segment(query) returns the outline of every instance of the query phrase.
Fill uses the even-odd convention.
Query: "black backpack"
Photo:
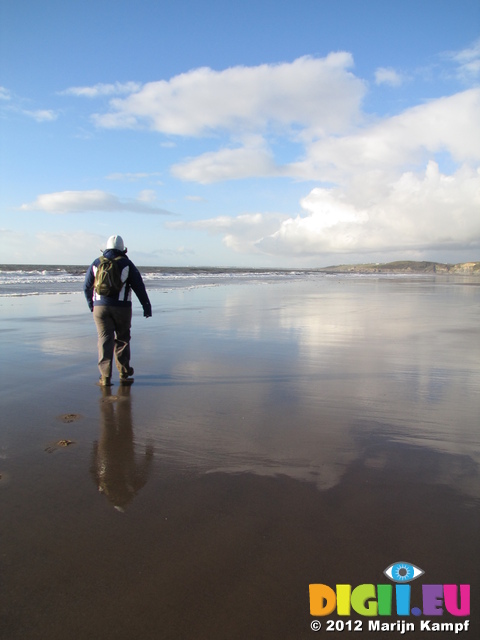
[[[102,255],[100,258],[100,264],[97,269],[94,282],[94,289],[98,295],[110,297],[116,297],[122,288],[123,284],[121,278],[121,269],[118,261],[124,256],[119,256],[111,260]]]

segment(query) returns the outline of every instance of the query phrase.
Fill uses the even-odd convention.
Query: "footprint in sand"
[[[57,419],[58,419],[64,423],[71,423],[76,421],[82,418],[81,414],[71,413],[66,413],[68,414],[63,414],[57,417]]]
[[[57,450],[63,448],[65,448],[73,444],[75,444],[75,442],[71,440],[64,439],[52,444],[47,446],[45,449],[46,452],[51,453],[52,453]]]
[[[59,449],[64,448],[76,443],[74,441],[67,439],[63,439],[58,441],[47,446],[44,450],[50,454]],[[82,414],[70,413],[58,415],[57,419],[66,424],[72,423],[79,420],[84,416],[80,415]]]

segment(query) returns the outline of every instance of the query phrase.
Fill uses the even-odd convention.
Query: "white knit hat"
[[[106,249],[115,249],[119,251],[126,252],[126,249],[124,245],[124,242],[121,236],[117,235],[113,235],[108,238],[107,242]]]

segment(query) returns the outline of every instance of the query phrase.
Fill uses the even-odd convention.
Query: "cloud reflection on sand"
[[[368,283],[349,282],[294,284],[284,287],[241,287],[204,294],[204,307],[186,315],[175,314],[163,329],[176,342],[164,353],[158,348],[158,358],[165,370],[156,383],[146,375],[142,383],[158,386],[155,396],[148,399],[151,411],[147,429],[167,458],[185,469],[255,473],[261,475],[285,474],[296,479],[314,481],[321,490],[337,485],[349,464],[366,454],[358,436],[376,432],[381,424],[381,435],[392,444],[403,443],[467,457],[477,464],[480,460],[478,434],[478,401],[471,391],[479,386],[479,355],[465,329],[470,326],[466,312],[472,302],[451,287],[437,287],[423,281],[382,283],[372,280]],[[452,474],[452,482],[458,484],[458,473]],[[135,392],[144,395],[140,385]]]

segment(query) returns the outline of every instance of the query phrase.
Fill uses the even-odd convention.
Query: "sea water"
[[[215,268],[144,267],[139,269],[148,289],[157,289],[188,288],[208,286],[219,284],[257,282],[263,283],[276,282],[280,280],[312,277],[317,276],[319,272],[308,270],[277,270],[261,269]],[[75,265],[0,265],[0,296],[16,296],[75,293],[82,290],[87,267]]]

